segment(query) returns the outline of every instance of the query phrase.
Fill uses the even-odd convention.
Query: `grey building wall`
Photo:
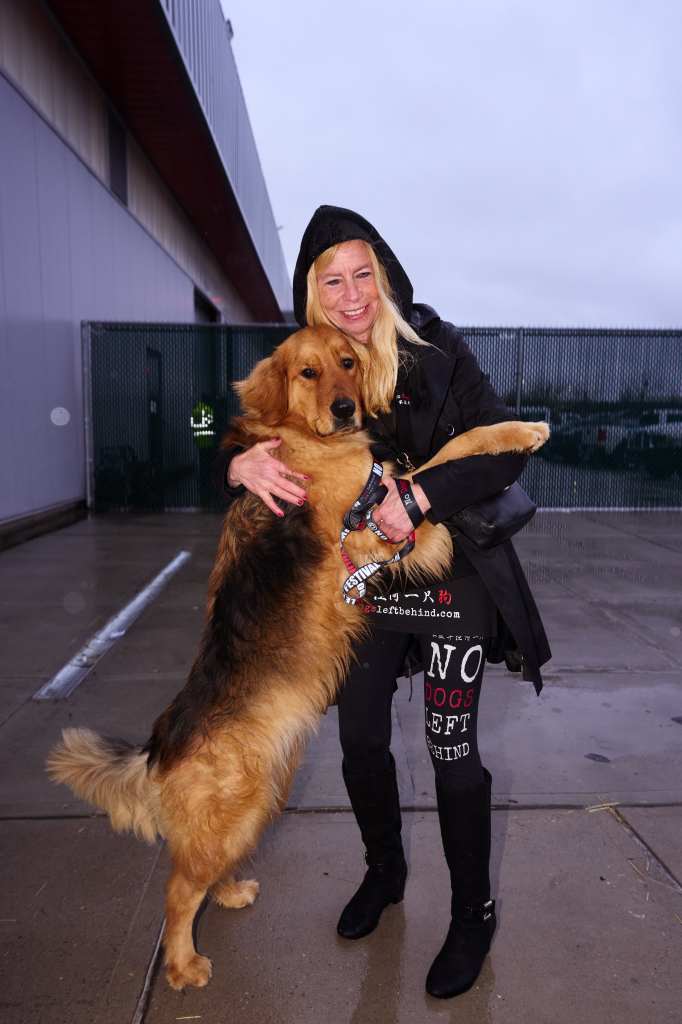
[[[3,128],[0,179],[0,522],[83,499],[85,492],[80,326],[82,320],[194,321],[194,282],[176,263],[2,74],[0,74],[0,124]]]

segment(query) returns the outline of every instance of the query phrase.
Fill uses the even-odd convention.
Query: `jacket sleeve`
[[[228,505],[236,498],[245,492],[246,488],[241,484],[234,487],[229,485],[227,476],[231,460],[237,453],[243,450],[240,446],[235,446],[219,449],[214,460],[212,470],[212,480],[214,489]]]
[[[413,479],[420,484],[432,506],[428,516],[432,522],[440,522],[469,506],[497,494],[519,477],[527,462],[528,455],[509,453],[496,455],[479,455],[451,461],[416,474]],[[512,419],[513,415],[498,396],[482,372],[474,354],[458,332],[450,325],[443,325],[448,331],[451,341],[456,341],[456,362],[450,385],[450,392],[457,405],[465,431],[480,425],[487,425]]]

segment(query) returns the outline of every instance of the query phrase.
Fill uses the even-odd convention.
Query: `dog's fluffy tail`
[[[140,749],[124,741],[105,738],[88,729],[67,729],[62,731],[62,741],[53,748],[47,760],[47,772],[53,780],[68,785],[77,796],[106,811],[115,831],[133,831],[136,836],[150,843],[154,842],[159,831],[158,816],[158,789],[147,767],[147,757]]]

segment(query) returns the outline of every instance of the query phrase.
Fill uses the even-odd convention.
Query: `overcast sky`
[[[234,28],[233,48],[287,262],[291,272],[303,229],[316,206],[327,202],[356,209],[375,224],[401,259],[415,286],[415,296],[458,324],[641,326],[682,326],[682,59],[682,4],[674,0],[428,0],[328,3],[305,0],[220,0]]]

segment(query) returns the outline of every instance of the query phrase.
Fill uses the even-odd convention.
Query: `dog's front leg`
[[[512,451],[532,453],[544,444],[549,437],[549,427],[543,422],[504,421],[500,423],[472,428],[449,441],[430,459],[414,472],[418,473],[448,461],[481,454],[499,454]],[[414,473],[407,473],[406,478],[411,479]]]
[[[207,892],[207,887],[195,882],[175,864],[167,884],[166,901],[166,921],[164,941],[166,972],[169,984],[175,989],[182,989],[187,986],[204,987],[210,979],[212,971],[212,964],[210,959],[197,953],[193,943],[192,928],[194,918]]]

